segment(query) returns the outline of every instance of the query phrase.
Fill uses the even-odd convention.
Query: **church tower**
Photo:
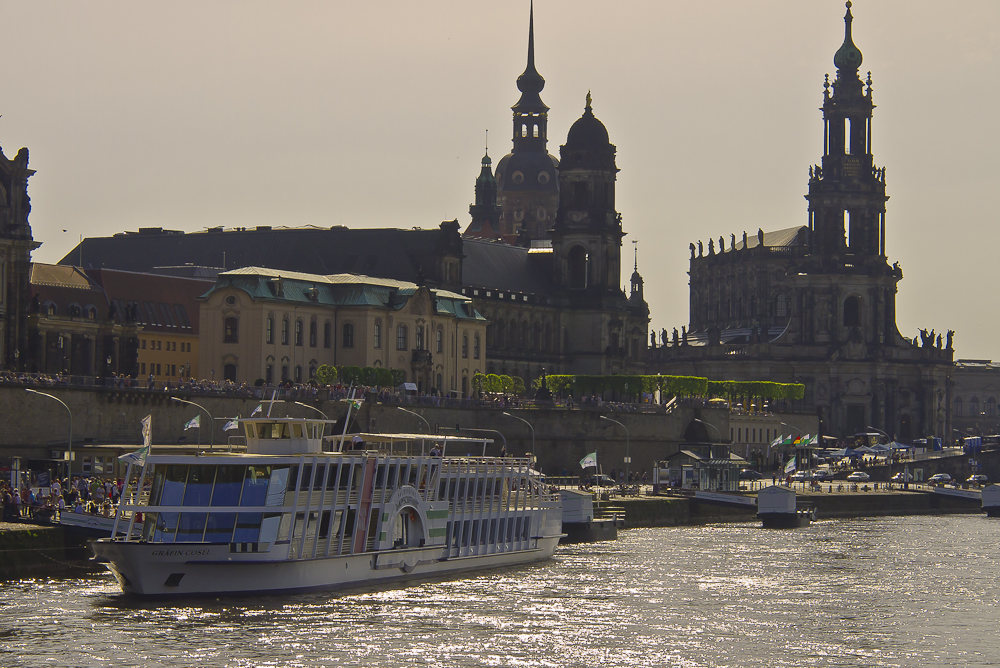
[[[529,19],[527,67],[516,81],[522,96],[513,107],[513,151],[499,160],[496,171],[499,204],[501,208],[499,234],[506,242],[529,244],[533,240],[546,239],[557,209],[559,193],[558,160],[547,152],[547,113],[549,108],[543,103],[539,95],[545,84],[545,79],[536,71],[534,56],[533,5]]]
[[[490,158],[487,151],[481,162],[481,172],[475,183],[475,202],[470,207],[471,222],[464,232],[464,236],[485,239],[494,240],[499,238],[501,208],[497,203],[497,183],[492,170]]]
[[[561,147],[560,189],[561,195],[555,224],[551,232],[556,283],[565,289],[593,294],[621,294],[621,268],[620,251],[623,234],[620,216],[615,210],[615,183],[618,170],[615,161],[616,147],[610,143],[607,128],[594,116],[591,96],[588,91],[584,115],[574,123],[568,134],[566,144]]]
[[[810,169],[808,200],[812,251],[831,259],[852,256],[853,263],[871,264],[885,261],[885,170],[874,165],[872,151],[872,113],[874,108],[870,72],[865,83],[860,79],[858,69],[862,62],[862,54],[853,41],[851,2],[847,2],[844,42],[833,58],[838,74],[831,86],[827,75],[822,109],[824,121],[824,152],[821,165]]]
[[[27,180],[35,171],[28,168],[28,149],[21,148],[13,160],[7,159],[0,148],[0,369],[21,369],[25,366],[28,344],[27,325],[29,300],[30,254],[39,244],[33,241],[31,228],[28,219],[31,207],[27,191]]]

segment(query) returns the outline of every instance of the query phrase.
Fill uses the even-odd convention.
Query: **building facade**
[[[407,282],[349,274],[319,275],[252,267],[221,273],[215,285],[201,300],[201,368],[215,379],[244,383],[306,382],[314,377],[320,365],[371,367],[402,370],[406,382],[411,382],[424,392],[461,397],[470,396],[472,375],[485,370],[486,320],[475,310],[471,299],[455,293]]]
[[[874,427],[902,440],[931,435],[948,437],[951,431],[952,332],[945,338],[923,331],[919,341],[901,336],[896,326],[895,305],[897,286],[903,275],[898,263],[889,264],[885,246],[885,170],[874,163],[872,152],[872,81],[858,76],[863,55],[853,42],[851,7],[847,7],[844,42],[834,57],[837,79],[823,83],[823,162],[809,168],[807,225],[766,233],[718,239],[690,246],[690,319],[688,327],[670,334],[664,330],[656,354],[658,371],[739,380],[765,379],[805,384],[806,394],[798,408],[819,413],[824,434],[845,437]]]

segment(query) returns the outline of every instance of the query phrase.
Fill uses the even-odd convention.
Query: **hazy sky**
[[[213,226],[304,225],[367,227],[431,227],[456,216],[465,227],[487,127],[494,161],[509,151],[516,76],[524,69],[529,2],[173,2],[165,3],[107,2],[3,2],[5,65],[0,72],[0,141],[8,158],[27,145],[36,174],[29,183],[37,261],[55,262],[84,237],[154,226],[193,231]],[[547,82],[541,98],[549,105],[549,151],[556,155],[570,125],[582,112],[587,89],[618,150],[618,204],[627,233],[624,255],[636,238],[654,329],[678,327],[688,321],[688,242],[806,224],[807,170],[822,154],[821,86],[843,37],[844,2],[832,0],[747,0],[649,1],[538,0],[535,7],[536,65]],[[876,164],[888,168],[887,254],[905,271],[897,300],[900,332],[912,337],[919,327],[956,330],[957,357],[1000,358],[1000,310],[991,287],[1000,247],[996,198],[1000,181],[1000,144],[997,127],[1000,78],[1000,1],[857,0],[853,35],[874,81],[873,147]]]

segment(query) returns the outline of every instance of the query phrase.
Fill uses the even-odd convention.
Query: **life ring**
[[[418,521],[418,517],[416,511],[412,509],[410,509],[409,514],[409,520],[411,523],[415,523]]]

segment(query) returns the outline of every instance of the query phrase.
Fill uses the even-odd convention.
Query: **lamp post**
[[[501,438],[503,442],[503,448],[506,452],[506,442],[505,437],[501,431],[497,430],[490,429],[472,428],[464,428],[465,431],[478,432],[486,432],[498,434]],[[485,443],[484,445],[484,457],[485,455]],[[456,429],[456,433],[461,430]]]
[[[721,433],[719,429],[713,425],[698,418],[694,418],[693,421],[700,423],[712,429],[717,433],[719,438],[719,442],[721,443],[723,439]]]
[[[410,410],[397,406],[397,410],[399,410],[409,414],[417,417],[423,421],[427,427],[427,432],[429,436],[431,432],[429,422],[423,416],[419,414],[414,411]],[[424,454],[425,448],[425,442],[422,438],[421,445],[421,454]]]
[[[323,419],[329,419],[327,415],[322,411],[314,407],[309,405],[302,402],[295,401],[294,404],[297,405],[308,408],[317,412],[325,418]]]
[[[69,416],[68,445],[68,456],[69,460],[67,473],[69,478],[72,479],[72,463],[73,459],[72,444],[72,415],[71,411],[65,402],[52,395],[32,389],[26,388],[27,392],[50,398],[58,402],[66,409]]]
[[[531,457],[532,465],[535,461],[535,433],[532,425],[526,420],[522,418],[513,415],[507,412],[502,412],[503,415],[520,421],[527,425],[531,432],[532,440]]]
[[[208,415],[210,422],[210,449],[214,449],[214,419],[208,411],[202,406],[197,403],[175,397],[171,397],[172,401],[183,403],[195,406],[203,411]]]
[[[630,484],[630,476],[629,478],[630,470],[630,438],[628,429],[620,422],[604,416],[599,416],[600,419],[608,421],[618,425],[624,429],[626,434],[626,455],[624,460],[626,467],[626,484]]]

